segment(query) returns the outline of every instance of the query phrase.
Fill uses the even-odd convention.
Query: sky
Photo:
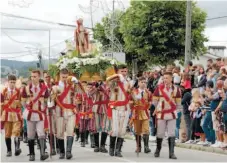
[[[52,58],[59,56],[59,52],[65,50],[65,45],[64,41],[67,39],[72,39],[75,28],[70,27],[66,27],[34,21],[11,17],[1,14],[0,19],[1,33],[0,46],[1,59],[9,59],[25,61],[37,60],[37,50],[33,50],[41,47],[44,58],[47,59],[49,53],[48,49],[49,43],[49,32],[45,29],[51,29],[50,36],[50,53]],[[10,14],[37,19],[68,24],[76,25],[75,21],[79,18],[84,18],[84,26],[88,27],[92,27],[90,13],[90,0],[13,0],[0,0],[0,12]],[[206,22],[206,26],[205,35],[211,40],[205,45],[223,45],[227,46],[227,18],[222,18],[224,19],[210,20]],[[199,7],[206,11],[208,15],[207,19],[216,17],[227,16],[227,1],[198,1],[197,3]],[[92,8],[93,24],[100,22],[101,18],[107,13],[112,11],[112,0],[93,0]],[[115,9],[125,9],[129,6],[130,0],[115,0]],[[41,29],[39,30],[11,30],[5,28],[12,28]]]

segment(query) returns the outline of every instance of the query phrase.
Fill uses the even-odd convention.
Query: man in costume
[[[172,73],[168,71],[164,72],[163,82],[164,83],[159,85],[154,92],[153,97],[153,105],[154,103],[156,109],[155,112],[157,120],[157,147],[154,156],[159,158],[162,145],[162,142],[165,135],[166,129],[168,133],[169,154],[169,158],[172,159],[177,159],[177,158],[174,153],[175,139],[176,120],[177,116],[177,110],[182,108],[181,107],[181,95],[180,88],[177,87],[172,84]]]
[[[93,104],[92,109],[93,115],[91,120],[90,121],[90,130],[91,132],[94,136],[95,147],[94,152],[99,152],[106,153],[108,152],[105,146],[106,141],[110,125],[110,122],[107,116],[107,107],[109,99],[109,96],[104,84],[103,83],[99,83],[97,82],[93,88],[93,90],[95,90],[93,97]],[[101,132],[101,142],[99,146],[99,143],[99,132]]]
[[[138,80],[138,84],[139,88],[133,90],[132,94],[132,119],[134,124],[134,128],[136,136],[136,145],[137,143],[136,153],[141,152],[141,134],[143,135],[144,147],[144,153],[148,153],[152,151],[149,148],[149,109],[151,105],[151,94],[146,88],[146,78],[142,77],[141,76]]]
[[[49,136],[48,134],[49,141],[51,148],[51,155],[56,155],[55,144],[55,136],[54,136],[56,132],[56,117],[54,117],[55,113],[55,107],[50,107],[52,108],[48,108],[49,113],[48,120]],[[49,94],[51,94],[53,83],[51,82],[51,78],[48,72],[49,71],[45,71],[43,72],[44,82],[47,87]],[[58,143],[56,138],[56,144],[57,150],[59,153],[59,148]]]
[[[108,106],[108,110],[107,114],[110,119],[111,117],[111,123],[110,140],[110,144],[109,155],[112,156],[122,157],[121,152],[121,148],[123,144],[124,139],[123,139],[126,133],[126,126],[127,128],[130,113],[129,100],[130,83],[127,80],[127,73],[128,71],[126,66],[124,65],[119,65],[117,69],[117,74],[114,75],[107,78],[107,84],[109,85],[110,89],[110,100]],[[115,150],[115,143],[117,139],[116,148]]]
[[[91,83],[84,84],[85,92],[81,94],[82,103],[80,108],[79,109],[79,116],[80,120],[79,122],[81,138],[81,147],[85,147],[86,141],[86,133],[89,129],[89,126],[90,120],[92,117],[92,110],[93,100],[92,96],[94,95],[95,90],[92,89],[93,85],[93,83],[89,82]],[[93,139],[91,143],[92,145],[93,143]]]
[[[23,116],[27,121],[28,142],[29,148],[30,157],[29,161],[34,161],[35,159],[35,155],[34,146],[36,131],[39,139],[40,149],[40,160],[46,160],[49,156],[45,151],[45,145],[46,147],[45,140],[45,131],[48,127],[47,114],[47,100],[49,96],[47,87],[43,84],[39,82],[40,80],[40,72],[39,70],[35,70],[31,72],[31,84],[27,85],[22,94],[22,99],[23,105],[25,108],[24,113],[23,111]]]
[[[47,106],[52,107],[54,106],[53,102],[55,102],[56,106],[56,116],[57,136],[60,149],[60,155],[59,159],[64,159],[65,157],[65,147],[64,138],[65,134],[64,134],[66,131],[67,138],[66,155],[66,159],[71,159],[73,156],[71,152],[72,150],[73,141],[74,137],[74,132],[76,113],[76,107],[74,102],[76,92],[75,85],[78,81],[75,77],[69,76],[69,72],[67,69],[64,69],[60,70],[60,81],[53,87],[52,102],[49,102]]]
[[[4,123],[5,135],[5,140],[7,148],[7,155],[5,156],[9,157],[12,156],[11,141],[11,137],[14,136],[15,150],[15,156],[19,156],[21,152],[20,146],[20,142],[19,138],[22,125],[22,116],[21,118],[22,110],[20,94],[20,90],[15,87],[16,79],[17,78],[13,75],[9,75],[8,78],[8,87],[5,88],[1,94],[1,110],[2,114],[1,115],[1,119]]]

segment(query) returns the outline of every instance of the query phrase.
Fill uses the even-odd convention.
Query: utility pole
[[[112,16],[111,17],[112,22],[111,25],[111,43],[112,57],[113,59],[114,45],[114,17],[115,19],[114,15],[115,5],[115,0],[113,0]]]
[[[188,62],[192,59],[191,52],[191,24],[192,8],[192,2],[191,0],[187,0],[187,4],[186,17],[186,26],[185,41],[185,66],[187,66]]]

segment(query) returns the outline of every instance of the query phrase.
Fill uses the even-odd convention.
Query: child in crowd
[[[191,116],[192,120],[191,129],[191,136],[190,140],[186,142],[186,144],[195,143],[197,143],[197,140],[195,139],[199,138],[199,136],[201,137],[201,141],[205,142],[204,133],[200,125],[202,115],[200,107],[203,105],[203,99],[200,93],[200,90],[198,89],[193,89],[192,92],[192,99],[191,103],[189,107],[189,109]],[[201,142],[198,143],[201,144]]]

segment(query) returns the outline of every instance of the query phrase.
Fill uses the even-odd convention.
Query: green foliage
[[[54,78],[58,75],[59,71],[59,69],[55,64],[51,64],[48,69],[49,73],[52,78]]]
[[[131,7],[127,9],[127,10],[122,19],[121,24],[120,31],[123,35],[125,46],[125,52],[136,52],[138,58],[142,60],[146,60],[150,65],[155,64],[165,65],[171,63],[178,59],[181,60],[184,58],[185,45],[185,41],[186,3],[185,1],[131,1]],[[202,11],[193,2],[192,23],[192,53],[194,58],[205,53],[206,49],[203,43],[207,41],[207,39],[203,33],[205,26],[206,13]]]

